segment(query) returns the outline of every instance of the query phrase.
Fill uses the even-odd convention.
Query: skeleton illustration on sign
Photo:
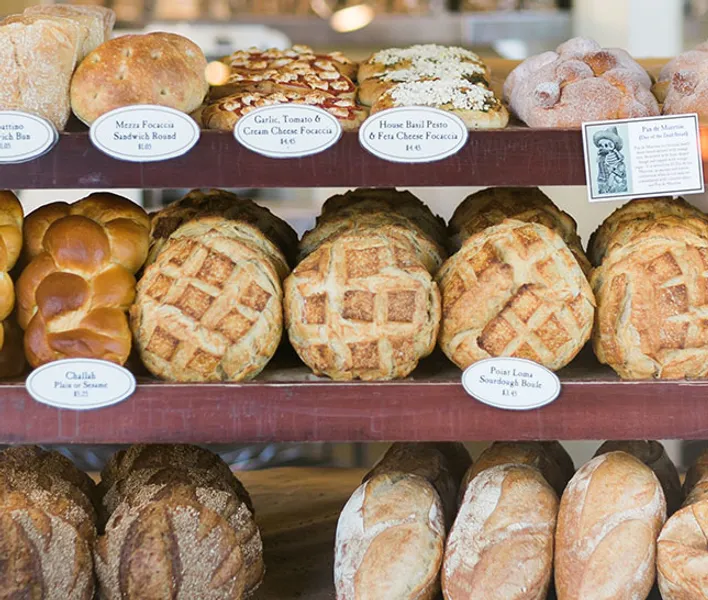
[[[628,192],[627,174],[625,158],[621,151],[623,147],[623,141],[618,132],[617,127],[611,127],[594,133],[593,142],[598,149],[597,153],[598,173],[598,192],[603,195],[624,193]]]

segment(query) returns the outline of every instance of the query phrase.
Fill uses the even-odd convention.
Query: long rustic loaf
[[[595,600],[611,598],[646,598],[654,582],[657,537],[666,517],[666,504],[661,486],[655,474],[638,459],[624,452],[611,452],[592,459],[579,470],[567,486],[561,501],[557,525],[555,559],[555,583],[558,600]]]
[[[558,509],[558,497],[537,468],[519,464],[505,464],[488,468],[475,477],[467,487],[457,517],[448,537],[442,574],[442,587],[445,600],[467,600],[471,598],[493,598],[497,600],[545,600],[552,574],[554,534]]]
[[[339,518],[336,536],[334,575],[337,600],[433,600],[440,590],[439,573],[443,558],[445,534],[444,512],[440,498],[432,484],[422,477],[398,472],[377,474],[357,488],[345,506]]]
[[[688,496],[681,509],[668,520],[662,530],[657,543],[657,568],[658,584],[663,600],[708,600],[708,572],[705,567],[708,560],[708,541],[705,534],[708,527],[708,479],[706,469],[708,462],[708,452],[703,452],[695,464],[689,470],[686,480]]]
[[[662,486],[667,505],[667,514],[671,515],[680,507],[683,501],[683,493],[678,471],[666,452],[664,446],[658,441],[636,440],[638,441],[608,441],[602,444],[596,452],[595,456],[614,451],[624,451],[638,458],[654,472]]]
[[[31,261],[22,273],[17,283],[18,319],[25,332],[25,349],[28,360],[33,367],[55,360],[72,357],[97,358],[124,364],[130,354],[131,338],[126,314],[135,296],[135,274],[145,261],[148,245],[149,220],[142,208],[127,199],[111,194],[93,194],[75,204],[55,203],[42,207],[31,214],[25,221],[24,233],[26,241],[25,254]]]

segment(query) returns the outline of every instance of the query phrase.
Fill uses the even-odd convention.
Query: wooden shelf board
[[[260,529],[263,537],[266,572],[264,583],[254,596],[254,600],[335,600],[333,581],[333,553],[337,520],[342,508],[364,475],[364,470],[354,469],[282,468],[265,471],[238,473],[252,496]],[[656,589],[647,600],[661,600]],[[554,600],[555,596],[551,595],[548,600]]]
[[[620,381],[609,369],[599,366],[588,351],[559,373],[564,386],[560,398],[547,407],[530,411],[505,411],[485,406],[465,394],[460,382],[460,371],[441,356],[429,357],[407,380],[388,382],[335,382],[315,376],[286,353],[279,355],[256,381],[242,384],[174,384],[141,378],[135,395],[113,407],[81,412],[55,409],[32,401],[21,382],[0,384],[0,443],[110,443],[167,442],[216,443],[286,441],[355,441],[442,440],[469,441],[531,439],[708,439],[708,382]]]

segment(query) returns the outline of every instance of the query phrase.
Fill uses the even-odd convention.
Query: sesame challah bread
[[[25,222],[25,257],[29,262],[17,282],[18,320],[25,333],[25,349],[28,360],[33,367],[55,360],[73,357],[98,358],[124,365],[130,352],[131,342],[126,313],[135,296],[135,274],[145,261],[148,248],[149,218],[141,208],[127,199],[111,194],[93,194],[74,204],[56,203],[45,206],[32,213]]]
[[[660,114],[658,103],[651,91],[651,79],[644,69],[625,51],[620,49],[605,49],[592,39],[574,38],[559,46],[555,52],[546,52],[527,59],[512,71],[504,84],[504,97],[514,115],[531,127],[546,128],[579,128],[583,122],[612,119],[619,119],[656,116]]]

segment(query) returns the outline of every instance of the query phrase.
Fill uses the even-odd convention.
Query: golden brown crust
[[[130,352],[130,335],[126,313],[135,296],[134,274],[142,265],[147,254],[149,219],[140,207],[126,199],[112,194],[93,194],[71,206],[59,203],[36,210],[25,222],[25,237],[33,241],[26,246],[26,256],[32,260],[24,270],[17,283],[18,319],[25,332],[25,349],[29,363],[35,367],[53,360],[71,357],[100,358],[124,365]]]
[[[138,104],[153,104],[170,107],[188,114],[200,106],[208,91],[208,85],[205,78],[206,60],[198,46],[186,38],[174,34],[158,32],[141,35],[127,35],[110,40],[89,54],[76,70],[71,83],[71,105],[76,116],[89,125],[103,114],[117,108]]]
[[[10,191],[0,191],[0,321],[8,319],[15,306],[15,289],[12,279],[9,274],[17,261],[22,247],[22,241],[23,211],[20,203],[16,196]],[[3,336],[0,336],[0,350],[3,345]]]
[[[667,511],[669,515],[673,514],[681,505],[683,501],[683,493],[678,471],[666,452],[664,446],[658,441],[635,440],[637,441],[608,441],[602,444],[596,452],[595,456],[615,451],[622,451],[632,455],[639,459],[655,473],[661,484],[667,504]]]
[[[576,259],[557,232],[537,223],[526,223],[510,219],[470,236],[459,251],[446,261],[436,277],[442,294],[443,312],[439,340],[440,346],[448,357],[463,369],[476,361],[495,356],[510,356],[533,360],[553,370],[560,369],[572,360],[590,337],[593,322],[595,301],[587,280]]]
[[[604,597],[645,598],[649,593],[654,581],[655,567],[656,539],[666,517],[666,505],[659,481],[651,470],[635,457],[623,452],[611,452],[595,458],[582,467],[568,485],[561,501],[556,534],[555,569],[555,580],[558,596],[568,600],[585,600],[595,597],[600,589]]]
[[[347,232],[321,245],[298,265],[285,282],[285,319],[290,341],[304,362],[317,374],[324,374],[334,379],[389,379],[407,376],[416,366],[419,359],[431,353],[434,347],[440,318],[440,298],[438,289],[429,272],[418,258],[409,237],[383,227],[376,227],[351,234]]]

